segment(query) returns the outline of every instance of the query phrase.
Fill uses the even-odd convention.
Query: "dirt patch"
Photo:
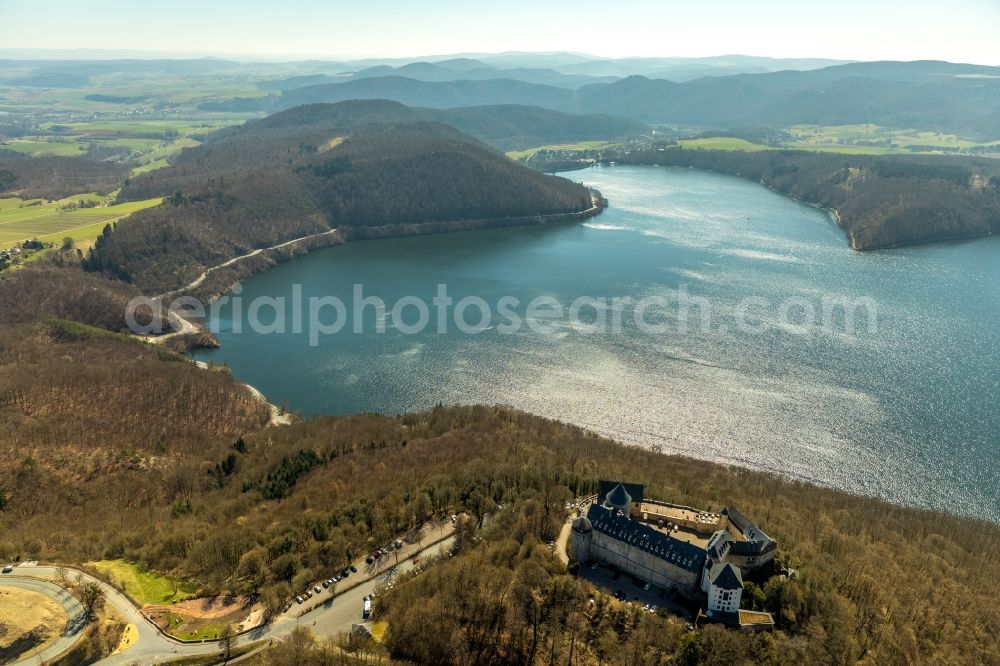
[[[185,600],[168,606],[147,606],[146,609],[152,612],[167,611],[193,619],[217,619],[229,616],[242,610],[248,613],[250,609],[250,601],[248,597],[217,596]]]
[[[0,591],[0,663],[28,657],[41,651],[59,636],[68,619],[62,607],[47,596],[37,592],[4,586]]]
[[[238,631],[258,624],[263,611],[259,604],[252,604],[248,597],[210,597],[212,598],[191,599],[168,606],[147,606],[145,610],[156,624],[172,635],[185,639],[216,638],[225,625],[231,625]]]

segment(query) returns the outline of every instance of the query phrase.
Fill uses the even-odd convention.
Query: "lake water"
[[[241,295],[245,303],[258,296],[291,298],[298,283],[304,298],[335,295],[351,308],[353,284],[388,303],[385,313],[372,305],[360,319],[362,334],[351,333],[353,322],[311,347],[307,330],[300,334],[233,333],[233,316],[226,308],[213,321],[223,348],[196,354],[200,359],[230,364],[236,376],[262,390],[271,400],[307,414],[397,413],[428,408],[437,403],[500,403],[576,423],[624,442],[786,474],[854,492],[1000,520],[1000,238],[867,253],[853,252],[828,214],[741,179],[693,170],[650,167],[616,167],[575,172],[569,176],[599,188],[611,203],[608,211],[590,222],[358,242],[319,251],[246,280]],[[465,334],[452,325],[441,334],[434,323],[422,334],[406,334],[393,326],[389,311],[401,297],[417,296],[429,304],[441,283],[455,300],[476,295],[493,305],[506,295],[525,303],[546,295],[567,306],[581,295],[598,299],[660,297],[677,306],[653,308],[645,318],[669,330],[646,331],[622,305],[622,327],[594,331],[598,309],[582,308],[580,321],[530,319],[556,331],[503,333],[498,316],[480,334]],[[803,327],[808,306],[820,313],[824,298],[869,298],[877,306],[874,331],[864,315],[849,332],[839,316],[827,327]],[[690,304],[703,297],[713,313],[707,329]],[[687,291],[690,315],[686,331],[680,323],[682,293]],[[741,311],[756,330],[736,325]],[[480,314],[472,307],[464,319],[475,324]],[[418,317],[412,307],[402,319],[411,325]],[[376,319],[389,322],[384,334],[376,332]],[[786,318],[779,304],[792,302]]]

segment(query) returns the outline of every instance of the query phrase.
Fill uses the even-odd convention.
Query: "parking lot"
[[[690,621],[693,617],[690,611],[680,603],[674,600],[667,591],[656,587],[651,587],[648,591],[643,589],[643,581],[636,582],[630,575],[623,573],[615,580],[615,572],[603,566],[593,569],[592,563],[588,562],[580,567],[579,577],[586,580],[609,594],[614,595],[618,592],[624,593],[624,601],[636,602],[640,606],[650,605],[660,608],[666,609],[669,613]]]

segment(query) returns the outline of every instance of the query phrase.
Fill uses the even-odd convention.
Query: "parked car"
[[[301,604],[305,601],[301,595],[297,595],[295,598],[296,603]]]
[[[350,568],[345,567],[340,573],[341,578],[345,578],[349,576],[351,572]]]
[[[358,570],[356,566],[354,565],[350,565],[349,570],[353,573],[357,573]]]
[[[4,574],[12,573],[13,571],[13,566],[11,565],[7,565],[3,567],[2,572]]]
[[[368,557],[367,555],[365,562],[369,565],[373,564],[373,563],[375,559],[373,555],[369,555]]]
[[[322,586],[324,589],[329,588],[330,584],[329,581],[323,581]]]

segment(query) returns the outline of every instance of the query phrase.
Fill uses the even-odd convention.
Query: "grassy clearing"
[[[128,136],[145,137],[152,134],[162,134],[167,130],[173,130],[182,136],[212,131],[233,123],[228,121],[212,120],[199,121],[179,120],[141,120],[137,121],[115,120],[72,123],[48,123],[41,125],[43,129],[51,131],[56,126],[59,132],[74,135],[117,136]]]
[[[140,165],[132,169],[132,175],[136,175],[144,173],[168,166],[169,164],[166,158],[159,158]]]
[[[958,151],[981,146],[1000,145],[1000,140],[984,142],[978,142],[951,134],[911,129],[893,129],[871,124],[828,126],[798,125],[787,128],[794,138],[793,145],[797,147],[823,149],[833,152],[851,152],[866,155],[865,151],[906,152]]]
[[[94,194],[84,194],[57,201],[43,202],[39,200],[23,201],[19,199],[0,199],[0,248],[11,247],[22,241],[36,238],[43,241],[58,243],[68,236],[79,244],[88,244],[94,241],[108,223],[116,221],[138,211],[160,204],[163,200],[159,198],[100,207],[81,208],[72,206],[81,202],[103,203],[104,197]]]
[[[175,579],[142,569],[139,565],[121,560],[104,560],[87,563],[110,578],[137,602],[141,605],[158,605],[167,604],[193,597],[195,590],[191,585]]]
[[[217,639],[226,625],[226,621],[193,621],[181,615],[174,613],[169,613],[170,626],[168,633],[184,640]]]
[[[25,154],[41,156],[81,156],[85,151],[87,146],[71,141],[49,141],[42,139],[17,139],[0,144],[0,150],[8,150]]]
[[[903,129],[892,129],[870,124],[866,125],[825,126],[799,125],[787,128],[793,139],[785,144],[773,146],[755,143],[740,138],[720,136],[678,140],[681,146],[694,149],[739,151],[796,150],[853,155],[930,154],[940,152],[951,152],[985,146],[1000,146],[1000,140],[989,142],[979,143],[950,134]]]
[[[707,150],[717,150],[740,151],[756,152],[766,150],[773,150],[771,146],[753,143],[744,139],[733,137],[721,137],[711,137],[681,140],[677,142],[683,147],[687,148]]]
[[[540,146],[523,150],[506,152],[507,156],[515,160],[523,160],[536,154],[541,151],[555,150],[562,151],[576,151],[597,150],[617,145],[613,142],[596,140],[594,141],[586,141],[569,144],[555,144]]]

